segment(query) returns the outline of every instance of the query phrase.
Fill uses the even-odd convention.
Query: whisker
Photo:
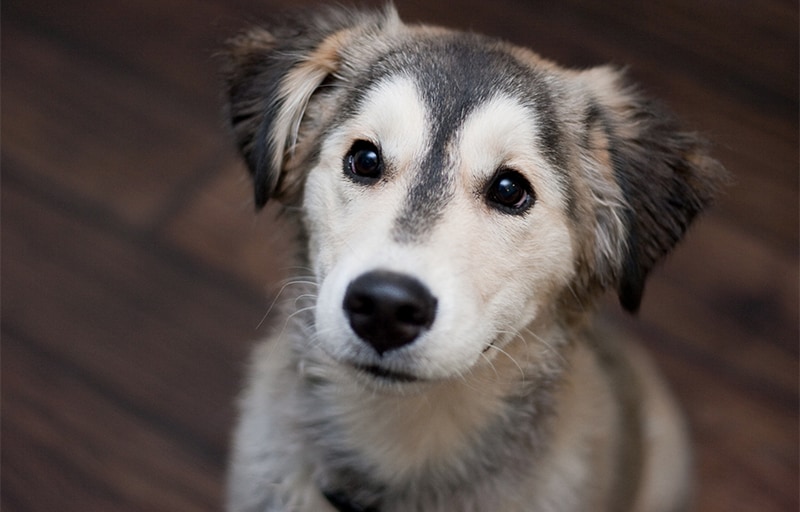
[[[456,376],[459,378],[463,385],[469,389],[476,394],[485,395],[486,393],[485,389],[476,386],[471,383],[478,381],[477,377],[472,379],[468,377],[475,377],[475,373],[472,368],[469,368],[464,371],[459,369]],[[494,365],[487,359],[487,360],[494,369]],[[485,355],[481,355],[485,358]]]
[[[265,313],[257,325],[256,330],[260,329],[274,308],[278,300],[287,288],[294,285],[316,285],[316,283],[312,281],[301,280],[295,279],[290,279],[285,282],[280,289],[276,294],[273,300]]]
[[[315,309],[316,305],[312,305],[307,307],[298,309],[291,314],[287,316],[281,329],[281,330],[276,337],[279,343],[282,339],[288,327],[290,322],[299,315],[311,310]]]
[[[548,341],[537,334],[529,328],[525,328],[524,330],[538,341],[544,345],[550,352],[556,355],[558,359],[560,359],[562,363],[567,363],[566,359],[560,351],[556,349],[554,345]]]
[[[500,374],[493,362],[484,352],[479,353],[481,356],[487,363],[490,366],[494,373],[496,378],[500,379]]]
[[[526,375],[522,367],[519,363],[513,356],[503,349],[493,344],[490,344],[489,347],[494,350],[505,356],[516,366],[519,371],[523,381],[523,383],[526,379]]]

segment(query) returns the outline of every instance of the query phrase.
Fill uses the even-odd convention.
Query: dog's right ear
[[[287,203],[298,200],[304,179],[300,169],[308,166],[296,165],[289,169],[287,163],[296,151],[313,136],[303,124],[307,108],[322,85],[332,85],[338,80],[344,57],[343,52],[357,38],[366,34],[377,34],[390,24],[401,24],[393,6],[378,12],[366,12],[332,8],[312,12],[296,11],[274,22],[271,28],[258,27],[247,30],[228,42],[223,70],[227,91],[227,112],[237,143],[252,176],[255,189],[255,204],[260,209],[273,196]]]

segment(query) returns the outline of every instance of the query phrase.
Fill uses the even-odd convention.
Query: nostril
[[[375,309],[374,303],[370,297],[363,294],[354,293],[354,294],[346,296],[345,301],[345,309],[349,311],[353,314],[366,315],[371,315]]]
[[[396,316],[397,321],[411,324],[415,324],[420,323],[420,319],[421,315],[416,307],[408,305],[403,305],[397,309]]]
[[[385,352],[408,344],[415,340],[423,331],[431,326],[435,318],[437,303],[436,299],[424,285],[414,278],[403,274],[385,271],[374,271],[361,275],[348,286],[343,303],[343,308],[353,331],[381,354]]]

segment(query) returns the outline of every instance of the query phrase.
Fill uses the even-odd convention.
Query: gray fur
[[[627,344],[599,341],[583,332],[594,303],[601,292],[615,289],[626,310],[638,309],[647,275],[678,242],[696,215],[709,204],[725,173],[707,153],[705,141],[685,131],[665,111],[624,84],[618,71],[606,67],[579,72],[562,69],[525,50],[481,36],[401,23],[392,8],[373,12],[333,8],[280,20],[269,29],[254,28],[231,41],[226,71],[231,126],[254,183],[257,207],[273,198],[304,210],[303,256],[315,271],[310,285],[293,287],[275,333],[256,350],[235,439],[229,485],[229,509],[233,512],[330,512],[326,493],[373,512],[513,511],[518,512],[667,510],[682,502],[686,484],[659,454],[673,450],[680,462],[687,458],[679,417],[657,376]],[[341,323],[331,267],[347,277],[351,267],[318,255],[333,254],[354,263],[359,252],[337,230],[360,201],[373,207],[363,219],[391,210],[390,229],[383,243],[400,253],[427,247],[449,248],[438,226],[459,216],[456,199],[472,201],[468,214],[504,234],[504,253],[457,254],[497,280],[528,278],[503,273],[506,259],[516,258],[538,288],[521,291],[483,325],[506,322],[473,344],[483,349],[470,368],[446,373],[460,354],[448,353],[446,358],[423,344],[434,338],[444,347],[459,347],[453,328],[428,337],[384,354],[374,353]],[[535,128],[535,156],[542,169],[522,170],[545,182],[550,195],[514,220],[486,207],[481,183],[467,200],[456,185],[457,143],[470,116],[497,98],[513,100]],[[341,135],[337,130],[365,113],[366,102],[384,85],[398,82],[401,77],[413,82],[429,134],[425,147],[416,147],[414,169],[395,169],[391,160],[378,183],[366,186],[345,178],[341,155],[323,145]],[[460,274],[457,279],[474,281],[474,288],[454,286],[444,268],[451,263],[420,250],[405,259],[367,244],[380,261],[367,260],[362,272],[402,264],[431,278],[442,304],[466,304],[453,290],[506,297],[474,275]],[[394,439],[374,429],[396,410],[407,412],[415,399],[431,414],[454,404],[429,401],[449,396],[466,397],[467,434],[457,427],[411,422],[418,432],[397,431]],[[384,454],[452,431],[468,439],[440,456],[421,453],[405,467]],[[419,382],[385,382],[360,370],[366,364],[403,372]],[[385,203],[368,199],[400,182],[408,184]],[[658,420],[671,432],[664,440],[644,442]],[[342,230],[365,248],[361,233],[371,226],[359,224]],[[480,245],[482,233],[458,233],[458,243]],[[353,432],[368,432],[387,446],[366,446]],[[525,225],[553,245],[547,248],[518,230]],[[535,214],[550,225],[526,225]],[[334,301],[321,306],[325,285]],[[340,329],[321,329],[322,318]],[[387,467],[405,472],[386,476]]]

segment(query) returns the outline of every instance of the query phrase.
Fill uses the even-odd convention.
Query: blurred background
[[[264,316],[289,265],[287,238],[272,207],[256,216],[244,167],[237,158],[222,115],[217,52],[225,38],[287,6],[306,3],[287,0],[140,0],[135,2],[3,0],[2,22],[2,301],[1,502],[3,511],[203,511],[220,509],[227,444],[248,346],[265,331]],[[716,143],[714,152],[735,178],[714,209],[702,218],[672,257],[653,274],[638,318],[626,316],[611,297],[600,307],[606,321],[643,342],[658,360],[688,413],[696,446],[696,511],[798,511],[798,4],[789,0],[656,0],[652,1],[396,0],[403,19],[441,24],[492,34],[532,48],[564,65],[583,67],[609,62],[628,67],[632,78]]]

